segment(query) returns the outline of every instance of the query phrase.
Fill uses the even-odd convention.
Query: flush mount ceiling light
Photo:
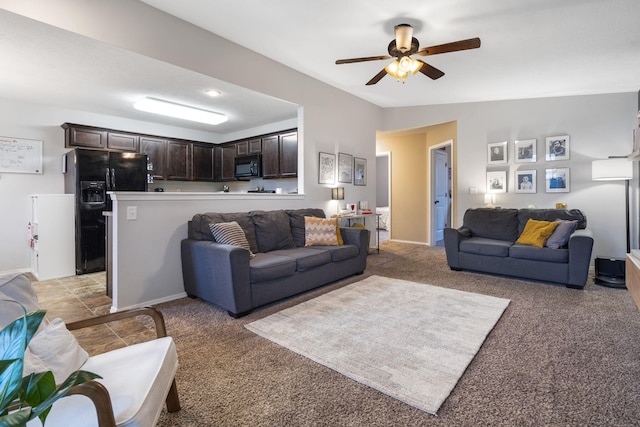
[[[206,94],[212,97],[217,97],[222,95],[222,92],[218,90],[214,89],[212,89],[207,91],[206,90]]]
[[[217,125],[226,122],[228,119],[226,115],[193,107],[148,97],[146,97],[134,104],[134,108],[143,111],[167,116],[187,120],[214,125]]]

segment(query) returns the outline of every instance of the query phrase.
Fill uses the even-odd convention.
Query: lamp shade
[[[344,200],[344,187],[338,187],[336,188],[332,188],[331,191],[331,199],[334,200]]]
[[[628,180],[633,178],[633,163],[625,157],[620,158],[612,158],[592,161],[592,180],[598,181],[601,180]]]

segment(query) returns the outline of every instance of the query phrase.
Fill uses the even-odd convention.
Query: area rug
[[[505,299],[379,276],[370,277],[248,324],[246,328],[261,336],[359,382],[406,403],[434,415],[452,390],[510,302]]]

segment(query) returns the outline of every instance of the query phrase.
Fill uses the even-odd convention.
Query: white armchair
[[[100,375],[102,379],[95,380],[73,388],[69,395],[57,401],[52,407],[46,421],[46,427],[102,427],[109,426],[146,427],[156,425],[165,401],[169,412],[175,412],[181,410],[175,380],[178,364],[178,358],[176,348],[172,338],[167,336],[163,316],[157,309],[147,307],[137,309],[113,313],[66,324],[67,330],[74,330],[141,315],[152,316],[158,338],[148,341],[89,357],[80,367],[74,365],[73,370],[80,369]],[[37,304],[37,299],[27,276],[23,275],[0,276],[0,299],[11,298],[21,303],[31,312]],[[42,426],[40,419],[34,419],[26,425],[31,426]],[[46,334],[46,330],[40,330],[34,340],[42,333]],[[5,322],[0,313],[0,327]],[[50,359],[50,353],[44,356]]]

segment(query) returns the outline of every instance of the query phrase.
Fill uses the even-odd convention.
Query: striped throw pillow
[[[305,224],[305,246],[324,245],[339,245],[337,233],[337,218],[323,218],[304,216]]]
[[[214,223],[208,224],[214,239],[217,243],[226,244],[237,246],[248,250],[251,258],[255,256],[251,251],[249,243],[243,230],[236,221],[220,223]]]

